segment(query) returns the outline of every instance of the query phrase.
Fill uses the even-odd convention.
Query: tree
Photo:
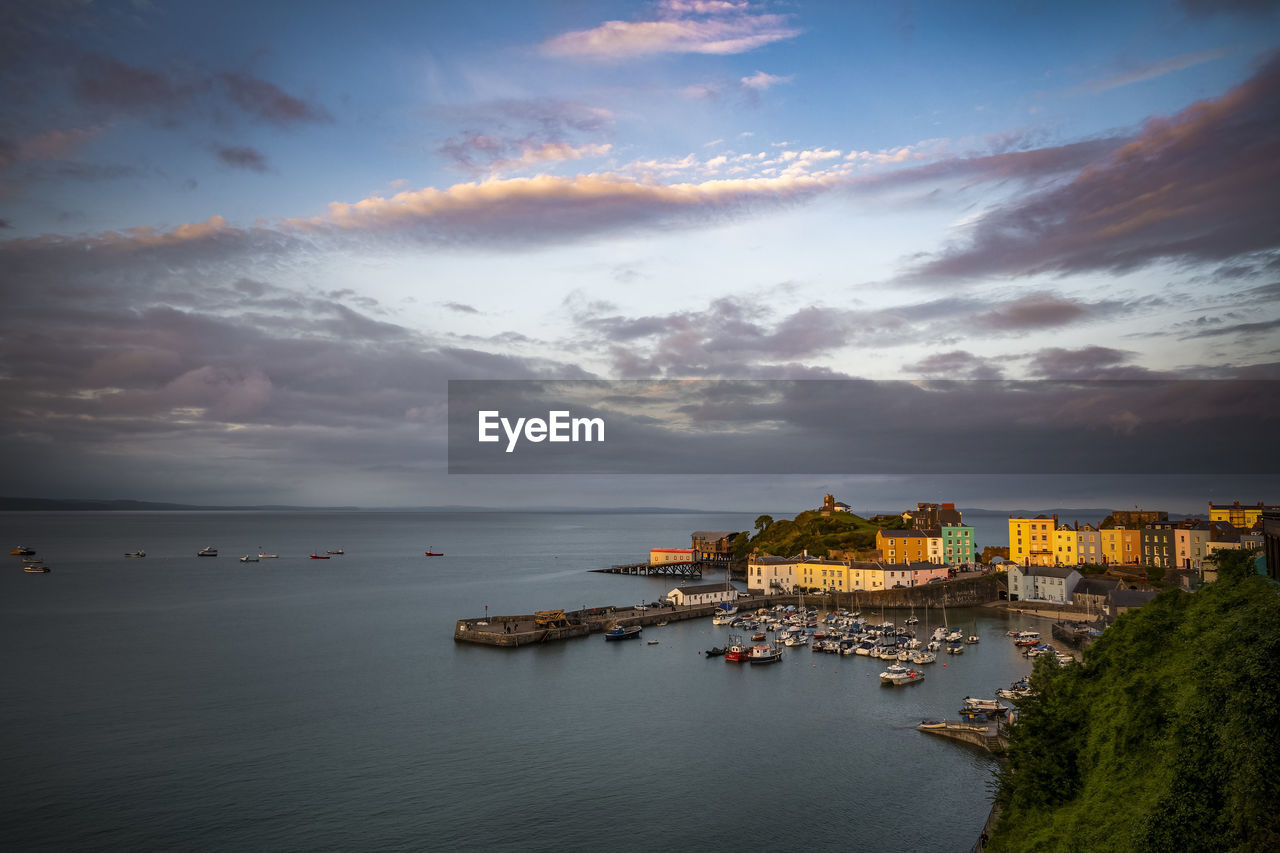
[[[1238,581],[1255,574],[1255,559],[1259,551],[1256,547],[1249,549],[1222,549],[1205,558],[1205,562],[1210,562],[1216,566],[1220,580]]]
[[[768,515],[761,515],[755,520],[754,529],[762,532],[768,528],[774,521],[772,517]]]

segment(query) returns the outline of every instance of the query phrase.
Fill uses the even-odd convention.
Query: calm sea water
[[[983,643],[929,667],[925,682],[898,690],[879,686],[880,662],[790,650],[781,665],[747,668],[704,659],[700,651],[723,642],[727,631],[704,620],[645,630],[645,642],[607,643],[597,636],[530,649],[504,650],[453,643],[454,620],[469,616],[650,601],[675,586],[671,580],[594,574],[588,569],[644,559],[650,546],[682,546],[693,529],[748,529],[752,517],[708,514],[226,513],[1,513],[5,568],[0,574],[0,640],[5,662],[0,718],[1,834],[7,849],[540,850],[765,849],[817,844],[891,851],[967,851],[987,813],[992,763],[982,754],[922,734],[913,727],[924,717],[953,716],[963,695],[988,695],[1030,669],[1002,635],[1022,623],[977,611],[949,612],[950,622],[976,628]],[[18,543],[35,547],[54,571],[28,576],[6,551]],[[281,558],[252,565],[236,561],[261,546]],[[339,546],[346,556],[318,562],[308,554]],[[216,559],[195,558],[210,543],[222,552]],[[145,560],[121,556],[141,546]]]

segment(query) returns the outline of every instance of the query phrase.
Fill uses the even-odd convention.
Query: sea
[[[0,512],[1,542],[35,548],[53,569],[50,574],[25,574],[16,555],[0,574],[0,646],[4,651],[0,733],[0,835],[7,850],[520,850],[524,851],[860,848],[888,851],[967,851],[973,846],[990,806],[995,764],[988,754],[918,731],[921,719],[955,717],[965,695],[990,696],[1031,669],[1004,635],[1009,629],[1044,628],[1032,618],[974,609],[948,611],[948,620],[982,641],[927,667],[925,681],[899,689],[880,686],[881,661],[788,649],[780,665],[732,665],[702,652],[725,643],[728,630],[702,619],[646,629],[640,642],[606,643],[599,635],[516,650],[454,643],[456,619],[653,601],[678,585],[672,578],[596,574],[590,570],[646,559],[649,547],[686,547],[693,529],[748,530],[755,519],[742,514],[581,512]],[[915,613],[926,632],[943,619],[932,611]],[[279,559],[241,564],[239,556],[266,551]],[[340,548],[343,555],[315,561],[309,555]],[[220,556],[200,559],[195,552],[212,544]]]

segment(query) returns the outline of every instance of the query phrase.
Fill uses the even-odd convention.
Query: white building
[[[731,586],[727,588],[724,584],[704,585],[676,587],[667,594],[667,598],[678,606],[690,606],[734,602],[738,596],[738,590]]]
[[[753,555],[748,559],[747,576],[747,587],[750,592],[764,594],[791,592],[795,587],[799,564],[809,558],[802,556],[790,558],[770,555],[760,556]]]
[[[1079,572],[1068,566],[1053,567],[1045,566],[1019,566],[1011,563],[1008,573],[1009,593],[1010,600],[1036,600],[1068,603],[1081,576]]]

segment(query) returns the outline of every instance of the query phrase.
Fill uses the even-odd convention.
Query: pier
[[[455,641],[510,648],[534,645],[604,632],[614,626],[650,626],[660,623],[712,617],[718,605],[708,605],[650,607],[640,610],[630,607],[600,607],[569,611],[554,611],[560,618],[549,618],[547,612],[530,614],[457,620],[453,637]],[[752,605],[759,606],[753,599]]]
[[[996,754],[1002,754],[1008,747],[1007,737],[1002,733],[998,721],[982,724],[963,721],[940,721],[945,723],[945,728],[919,728],[922,732],[970,744]]]
[[[679,562],[657,563],[644,562],[616,565],[606,568],[589,570],[598,573],[607,573],[652,576],[659,576],[663,575],[687,578],[701,578],[705,569],[722,569],[726,564],[722,562],[699,561]]]

